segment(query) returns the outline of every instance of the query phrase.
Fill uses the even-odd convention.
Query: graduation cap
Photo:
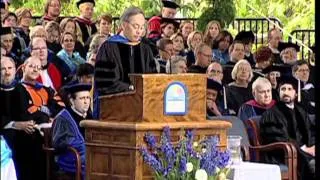
[[[3,35],[12,34],[12,30],[11,27],[2,27],[1,30],[1,35]]]
[[[255,38],[255,36],[253,32],[251,31],[240,31],[236,36],[234,40],[238,40],[243,42],[243,43],[247,44],[251,42],[254,42]]]
[[[287,48],[294,48],[298,53],[300,50],[300,46],[299,46],[296,44],[289,42],[279,42],[278,49],[280,52],[286,49]]]
[[[271,72],[280,72],[280,73],[288,70],[284,68],[286,68],[287,67],[276,65],[271,65],[266,68],[262,70],[262,73],[265,75],[269,74]]]
[[[279,82],[279,87],[283,85],[284,84],[290,84],[294,87],[293,88],[297,90],[299,85],[299,80],[298,80],[292,76],[286,75],[284,75],[280,77]]]
[[[212,89],[218,91],[216,92],[220,92],[223,88],[223,86],[218,82],[212,79],[208,78],[207,79],[207,89]]]
[[[162,0],[163,6],[164,7],[175,9],[179,8],[180,6],[174,1],[176,0]]]
[[[88,63],[83,63],[85,64],[80,64],[77,70],[77,73],[76,73],[78,77],[80,77],[86,75],[93,75],[94,73],[94,69],[93,65],[92,65]]]
[[[161,25],[165,23],[168,24],[173,24],[177,31],[179,29],[180,23],[175,20],[171,18],[161,18],[160,25],[161,23]]]
[[[92,3],[95,7],[95,1],[93,0],[79,0],[76,4],[78,9],[79,7],[82,3]]]
[[[66,87],[65,89],[68,94],[72,94],[82,91],[90,91],[92,87],[91,84],[77,83],[75,84],[73,84]]]

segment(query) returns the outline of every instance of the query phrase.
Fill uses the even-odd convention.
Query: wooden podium
[[[156,137],[160,137],[162,130],[165,126],[169,126],[171,130],[171,138],[173,142],[178,142],[181,134],[181,129],[195,129],[195,139],[200,139],[212,135],[218,135],[220,139],[220,144],[221,148],[226,148],[226,137],[227,129],[231,127],[231,123],[217,120],[211,121],[206,121],[206,76],[198,74],[183,74],[179,75],[155,74],[144,74],[142,75],[134,74],[130,76],[136,90],[133,91],[110,95],[100,97],[100,121],[84,120],[80,125],[85,128],[86,152],[86,180],[103,180],[134,179],[138,180],[147,179],[153,179],[152,175],[148,166],[144,164],[138,149],[145,144],[143,138],[146,132],[152,132]],[[168,113],[168,110],[180,111],[184,104],[174,94],[170,98],[172,91],[183,96],[182,90],[170,85],[177,84],[184,87],[186,100],[184,113],[180,114]]]

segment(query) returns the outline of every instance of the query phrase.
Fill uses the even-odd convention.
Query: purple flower
[[[165,126],[163,130],[162,137],[164,139],[167,141],[170,141],[170,130],[169,126]]]
[[[151,149],[155,149],[156,147],[156,140],[155,135],[154,137],[151,133],[147,132],[144,137],[144,140]]]
[[[185,156],[182,156],[179,163],[179,171],[181,174],[185,174],[186,170],[186,168],[187,160]]]
[[[145,147],[141,147],[143,148],[140,148],[140,152],[143,158],[144,162],[150,166],[151,168],[157,172],[159,172],[163,171],[163,168],[161,162],[157,160],[155,156],[151,155]]]
[[[219,159],[218,166],[219,168],[223,168],[228,165],[228,163],[231,157],[231,155],[229,151],[224,151],[226,152],[220,152],[219,155]]]

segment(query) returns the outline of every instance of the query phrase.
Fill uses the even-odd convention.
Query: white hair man
[[[240,108],[238,114],[239,119],[243,120],[244,121],[256,116],[261,116],[267,109],[271,108],[275,104],[275,100],[272,100],[272,89],[271,84],[268,79],[261,77],[259,77],[253,82],[252,87],[252,92],[254,99],[248,101],[243,104]]]

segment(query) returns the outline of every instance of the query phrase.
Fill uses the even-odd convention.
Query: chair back
[[[249,140],[251,145],[255,146],[259,146],[261,141],[260,138],[260,127],[259,127],[261,116],[254,116],[256,117],[251,117],[251,118],[245,121],[246,126],[248,134],[249,134]]]
[[[249,141],[247,132],[244,124],[242,120],[235,116],[218,116],[214,117],[210,117],[209,120],[223,120],[228,121],[232,123],[232,127],[228,130],[228,135],[237,135],[242,137],[241,144],[245,146],[247,146],[249,145]]]

